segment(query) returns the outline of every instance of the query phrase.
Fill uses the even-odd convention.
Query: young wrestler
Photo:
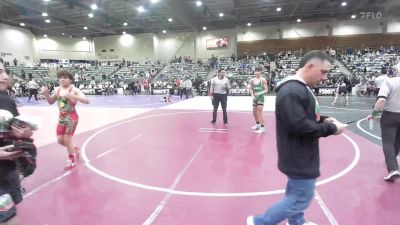
[[[267,82],[265,78],[261,77],[262,72],[262,68],[260,67],[256,67],[255,70],[255,77],[251,79],[249,83],[250,87],[249,88],[253,101],[253,115],[256,122],[256,125],[251,128],[256,131],[254,132],[260,134],[265,132],[266,130],[264,122],[263,108],[264,106],[264,94],[267,93]]]
[[[73,75],[69,72],[65,70],[60,70],[57,74],[59,81],[60,86],[54,90],[53,94],[50,96],[49,90],[47,87],[43,87],[42,92],[49,104],[52,104],[57,101],[59,109],[59,121],[57,127],[57,135],[58,143],[63,146],[67,148],[69,158],[65,167],[66,170],[72,169],[76,165],[76,161],[79,157],[79,153],[78,148],[73,144],[72,139],[73,136],[78,123],[78,115],[76,111],[75,106],[78,101],[87,104],[89,103],[89,101],[79,88],[77,88],[72,85]]]

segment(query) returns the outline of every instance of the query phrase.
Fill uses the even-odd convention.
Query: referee
[[[228,119],[226,110],[227,106],[227,97],[230,86],[229,80],[225,77],[226,71],[221,69],[220,69],[218,74],[219,75],[214,77],[211,81],[210,93],[210,97],[212,101],[213,107],[213,117],[210,123],[215,125],[217,117],[217,110],[219,106],[220,102],[223,112],[223,119],[224,125],[228,125]]]
[[[383,111],[380,122],[381,127],[383,150],[385,158],[385,162],[388,170],[388,175],[384,177],[384,181],[393,182],[396,178],[400,177],[399,166],[398,162],[396,158],[399,153],[400,149],[400,62],[395,67],[395,71],[396,77],[390,78],[384,81],[382,85],[378,94],[377,101],[371,114],[368,118],[370,120],[377,116],[379,111]]]

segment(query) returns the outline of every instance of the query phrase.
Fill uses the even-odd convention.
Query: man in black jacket
[[[314,224],[305,220],[303,211],[308,208],[313,198],[316,182],[316,178],[320,176],[319,166],[320,162],[319,157],[319,138],[342,133],[344,129],[347,125],[339,122],[335,119],[320,116],[318,102],[311,89],[321,82],[325,80],[333,62],[332,58],[322,51],[311,51],[301,58],[298,71],[295,76],[290,77],[278,85],[278,93],[276,99],[276,131],[278,154],[278,167],[281,172],[285,174],[288,178],[285,195],[283,199],[274,205],[264,214],[256,217],[250,216],[247,219],[247,225],[275,225],[287,219],[289,225],[310,225]]]

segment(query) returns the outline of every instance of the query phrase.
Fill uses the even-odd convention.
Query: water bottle
[[[369,119],[369,129],[372,130],[373,130],[374,124],[374,119],[370,118],[372,119]]]

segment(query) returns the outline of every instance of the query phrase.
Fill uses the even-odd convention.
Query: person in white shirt
[[[27,87],[29,91],[29,94],[28,101],[30,101],[31,97],[34,96],[36,101],[38,101],[37,95],[38,93],[39,86],[36,82],[34,78],[32,78],[31,81],[28,82]]]
[[[394,66],[395,72],[395,77],[387,78],[380,87],[380,88],[374,108],[371,114],[367,118],[368,120],[372,120],[382,111],[380,122],[382,140],[382,144],[386,167],[387,167],[388,175],[384,177],[384,180],[388,182],[393,182],[396,178],[400,178],[399,164],[397,158],[400,152],[400,82],[400,62]]]
[[[220,102],[223,112],[223,119],[224,125],[228,125],[228,119],[226,110],[227,106],[227,95],[229,91],[230,87],[230,85],[229,80],[225,77],[226,71],[224,70],[219,70],[218,76],[215,76],[211,81],[210,93],[210,97],[212,101],[213,109],[213,117],[210,123],[215,125],[217,117],[217,112]]]
[[[189,97],[189,95],[192,95],[193,97],[192,92],[192,81],[188,78],[190,77],[186,77],[185,81],[183,83],[183,87],[185,91],[186,99],[190,98]]]
[[[386,68],[382,68],[381,71],[381,75],[376,78],[375,79],[375,87],[376,87],[375,91],[375,95],[378,95],[379,91],[381,87],[384,82],[384,81],[388,80],[389,77],[387,75],[387,70]]]
[[[18,97],[22,96],[21,89],[21,85],[18,81],[14,84],[14,88],[16,92],[16,96]]]

